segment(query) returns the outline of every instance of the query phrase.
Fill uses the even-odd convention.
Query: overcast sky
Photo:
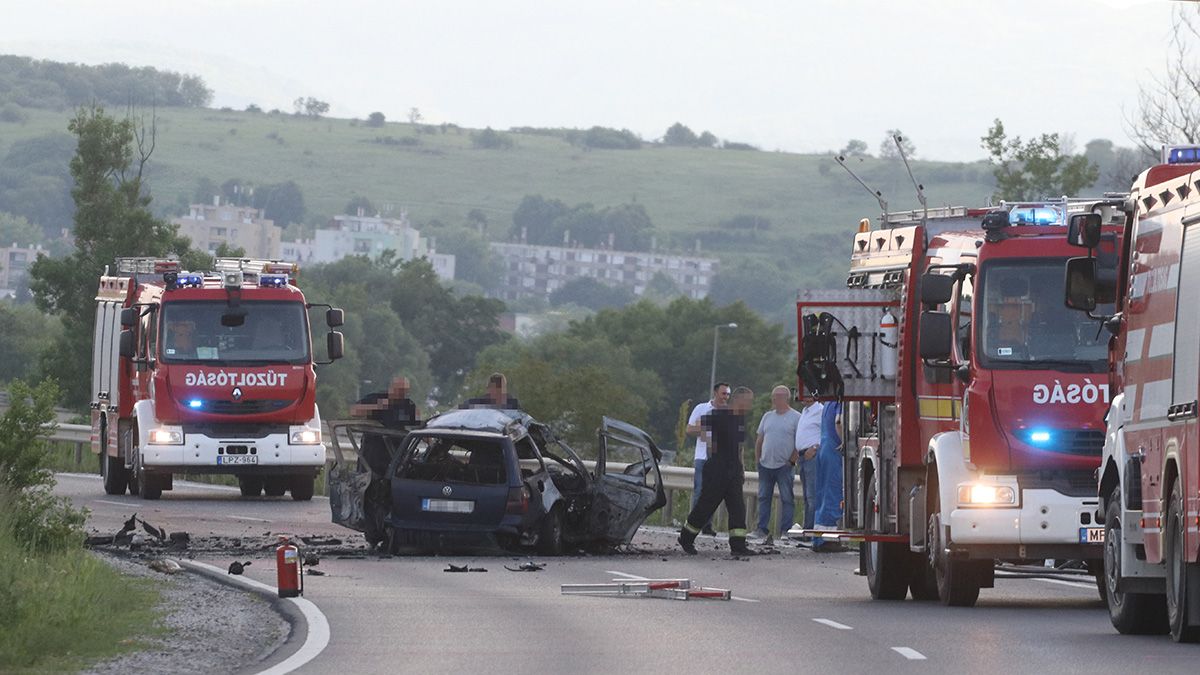
[[[1165,0],[779,0],[628,0],[467,1],[145,0],[0,0],[0,52],[87,63],[118,61],[200,74],[215,92],[215,105],[291,108],[293,98],[310,95],[330,102],[332,115],[362,117],[375,110],[400,120],[415,106],[428,121],[503,128],[513,126],[628,127],[646,138],[657,138],[674,121],[765,148],[805,152],[838,149],[850,138],[862,138],[876,151],[886,129],[898,127],[915,142],[920,157],[959,160],[983,158],[978,139],[996,116],[1014,133],[1070,132],[1079,144],[1100,136],[1129,145],[1121,120],[1136,103],[1137,84],[1165,63],[1173,2]]]

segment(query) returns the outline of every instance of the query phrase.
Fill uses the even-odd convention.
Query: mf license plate
[[[217,455],[217,465],[254,465],[258,463],[258,459],[257,455]]]
[[[1081,527],[1079,530],[1079,541],[1083,544],[1103,544],[1105,541],[1105,529],[1102,527]]]
[[[455,513],[472,513],[474,509],[474,502],[469,500],[458,500],[436,499],[426,498],[422,500],[422,510],[428,512]]]

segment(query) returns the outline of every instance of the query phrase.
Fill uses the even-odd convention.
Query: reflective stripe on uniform
[[[685,521],[684,526],[685,530],[694,534],[700,534],[700,528],[694,527],[689,523]]]
[[[735,528],[729,530],[729,537],[740,537],[745,538],[748,530],[745,528]]]

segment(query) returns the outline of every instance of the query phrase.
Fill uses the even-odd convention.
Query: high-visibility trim
[[[684,529],[689,532],[695,534],[700,534],[700,528],[694,527],[689,523],[685,521],[684,525]]]
[[[930,397],[918,397],[918,409],[919,415],[922,419],[945,420],[959,420],[961,408],[961,400],[955,397]]]
[[[735,528],[729,530],[729,537],[740,537],[745,538],[747,534],[747,529],[743,528]]]

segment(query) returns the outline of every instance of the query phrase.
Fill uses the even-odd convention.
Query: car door
[[[639,428],[624,422],[604,417],[598,433],[598,454],[595,472],[595,491],[591,512],[592,531],[598,538],[612,544],[624,544],[631,541],[638,528],[649,515],[666,503],[659,465],[662,455],[651,437]]]
[[[334,422],[329,424],[332,455],[327,468],[327,484],[332,522],[377,538],[383,518],[386,514],[388,497],[388,465],[406,436],[406,432],[390,430],[376,424],[360,422]]]

